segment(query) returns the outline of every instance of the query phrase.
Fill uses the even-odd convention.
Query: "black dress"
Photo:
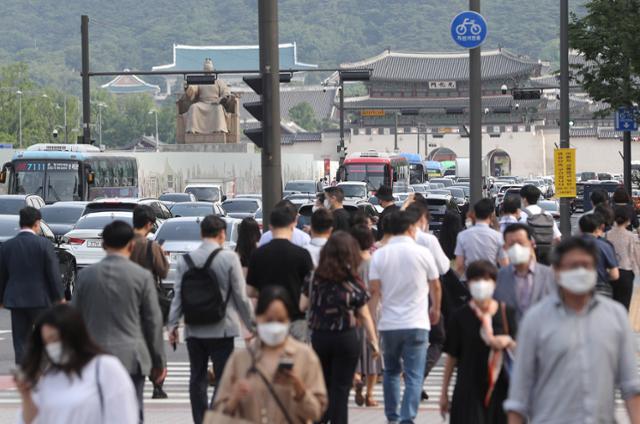
[[[488,362],[490,350],[480,336],[480,321],[470,306],[466,304],[454,312],[449,319],[444,350],[448,354],[457,359],[457,378],[451,405],[450,418],[450,424],[501,424],[507,422],[507,417],[503,410],[502,405],[508,395],[508,378],[503,370],[496,382],[488,409],[483,406],[488,387]],[[516,337],[516,322],[514,309],[507,307],[506,312],[509,332],[512,338]],[[502,316],[499,308],[497,313],[493,317],[493,322],[494,335],[505,335]]]

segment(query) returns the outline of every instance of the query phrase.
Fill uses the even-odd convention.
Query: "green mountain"
[[[78,91],[80,59],[80,14],[89,14],[92,64],[93,70],[149,69],[154,65],[170,63],[173,43],[196,44],[258,44],[257,0],[111,0],[107,1],[83,0],[14,0],[3,2],[3,12],[0,16],[0,65],[18,61],[28,62],[31,76],[38,82],[54,85],[65,91]],[[313,2],[308,0],[279,0],[280,42],[297,41],[299,60],[331,67],[346,61],[354,61],[379,53],[385,49],[409,51],[449,51],[457,49],[449,36],[449,24],[454,15],[468,6],[466,0],[326,0]],[[482,7],[489,24],[488,49],[501,46],[532,57],[552,60],[556,58],[559,11],[558,0],[484,0]]]

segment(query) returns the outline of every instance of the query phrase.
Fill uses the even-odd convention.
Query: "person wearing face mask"
[[[215,412],[256,423],[284,423],[288,424],[307,423],[320,420],[327,406],[327,394],[320,362],[312,348],[289,336],[290,314],[294,306],[287,291],[279,286],[269,286],[260,291],[256,308],[257,338],[250,343],[246,349],[235,351],[226,365],[214,403]]]
[[[517,222],[506,227],[504,233],[504,247],[509,259],[509,266],[499,269],[494,299],[505,303],[516,311],[517,320],[520,321],[527,310],[542,299],[552,291],[554,286],[554,278],[551,268],[537,262],[533,245],[533,236],[529,227]]]
[[[598,251],[593,241],[575,237],[562,241],[555,249],[552,259],[558,289],[529,310],[521,323],[508,398],[504,405],[510,424],[565,423],[616,423],[616,392],[620,391],[631,423],[640,424],[640,380],[637,369],[636,340],[630,328],[626,310],[617,302],[596,293]]]
[[[332,212],[334,220],[334,225],[333,227],[334,231],[346,231],[348,232],[351,226],[350,221],[351,218],[349,212],[346,211],[343,206],[344,196],[344,191],[339,187],[330,187],[325,190],[326,195],[325,196],[324,207],[328,209]]]
[[[62,424],[111,423],[136,424],[139,418],[137,399],[133,385],[127,371],[116,357],[107,354],[91,339],[80,313],[69,305],[58,305],[43,313],[36,321],[20,370],[15,373],[16,384],[22,400],[22,406],[18,422],[22,424]]]
[[[501,406],[507,395],[509,382],[507,372],[503,367],[509,363],[509,352],[514,351],[517,328],[514,309],[493,299],[497,269],[493,264],[487,261],[478,261],[470,264],[467,270],[468,284],[472,300],[452,314],[448,322],[447,337],[444,350],[447,355],[440,399],[440,410],[443,417],[450,412],[450,424],[499,424],[507,422],[507,417]],[[457,376],[451,404],[448,396],[451,377],[457,367]]]
[[[157,383],[163,381],[166,374],[166,357],[164,349],[162,316],[159,305],[155,283],[152,274],[147,270],[129,260],[133,245],[134,230],[125,222],[116,220],[104,228],[102,235],[106,257],[96,264],[84,269],[79,273],[72,303],[78,309],[84,320],[91,335],[97,343],[107,351],[118,357],[131,376],[138,397],[141,423],[143,420],[143,393],[145,377],[149,376]]]

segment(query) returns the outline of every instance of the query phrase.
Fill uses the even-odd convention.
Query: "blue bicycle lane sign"
[[[478,47],[483,44],[486,39],[488,31],[487,23],[482,15],[476,12],[470,11],[465,11],[457,15],[451,22],[451,36],[455,43],[466,49],[472,49]]]

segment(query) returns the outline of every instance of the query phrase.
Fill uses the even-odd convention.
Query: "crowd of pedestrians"
[[[453,424],[615,422],[615,392],[620,392],[632,424],[640,424],[640,381],[636,367],[636,349],[628,318],[634,278],[640,265],[636,216],[623,192],[616,192],[613,205],[595,195],[596,210],[580,218],[581,235],[563,240],[553,218],[537,205],[541,193],[535,186],[523,186],[520,196],[508,195],[498,217],[491,199],[477,201],[466,217],[451,209],[444,215],[438,238],[430,233],[431,214],[428,200],[418,194],[396,204],[391,187],[381,186],[376,193],[383,211],[376,219],[346,210],[341,187],[329,185],[313,208],[309,228],[298,229],[298,209],[285,199],[273,208],[265,234],[251,217],[241,221],[236,251],[225,249],[226,221],[210,215],[200,221],[202,245],[178,259],[172,298],[162,285],[169,267],[161,245],[146,238],[156,222],[152,211],[142,205],[134,211],[133,227],[116,220],[102,231],[105,259],[79,273],[71,305],[66,305],[53,249],[39,237],[39,211],[26,207],[20,214],[21,233],[3,245],[0,260],[0,300],[11,312],[16,363],[21,366],[15,376],[22,403],[20,423],[144,422],[143,389],[147,377],[154,383],[153,398],[166,398],[162,385],[167,374],[166,350],[185,340],[190,364],[189,392],[193,423],[349,423],[348,397],[354,392],[356,405],[375,408],[374,387],[382,380],[384,417],[388,423],[415,423],[422,400],[438,395],[440,411]],[[444,353],[445,365],[441,393],[424,392],[425,380]],[[210,373],[215,379],[214,397],[209,398]],[[235,346],[243,338],[244,349]]]

